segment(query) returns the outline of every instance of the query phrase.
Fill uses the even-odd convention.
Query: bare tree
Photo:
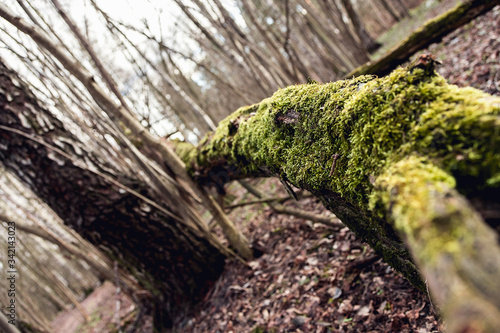
[[[149,290],[151,299],[143,300],[146,305],[150,300],[157,311],[158,322],[168,323],[174,313],[185,310],[187,305],[198,297],[209,281],[215,279],[223,266],[224,248],[205,230],[185,222],[179,216],[180,204],[165,201],[160,205],[152,199],[157,197],[150,185],[119,168],[108,158],[85,148],[80,139],[70,133],[58,119],[39,105],[16,75],[2,64],[2,112],[1,116],[2,148],[0,155],[3,164],[15,173],[52,207],[57,214],[87,239],[132,272],[139,283]],[[44,173],[47,177],[37,177],[38,172]],[[15,103],[7,96],[17,96]],[[26,119],[32,125],[26,127]],[[167,299],[161,295],[171,295]]]

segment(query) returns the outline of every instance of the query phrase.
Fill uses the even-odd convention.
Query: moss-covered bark
[[[470,288],[461,295],[472,294],[493,309],[487,317],[490,321],[500,317],[498,295],[491,290],[500,290],[500,250],[493,232],[463,196],[471,197],[492,224],[499,215],[500,187],[500,99],[470,88],[458,88],[449,84],[434,72],[432,58],[423,57],[413,67],[396,70],[386,77],[363,76],[333,83],[296,85],[281,90],[258,104],[241,108],[220,123],[216,131],[210,135],[196,148],[179,145],[178,152],[190,168],[191,174],[201,182],[220,184],[231,179],[252,176],[277,176],[294,185],[311,191],[350,228],[371,245],[391,265],[399,270],[419,288],[427,289],[423,281],[427,280],[445,314],[453,306],[453,314],[465,310],[455,302],[465,288],[450,288],[444,296],[441,287],[457,280]],[[423,275],[422,279],[414,262],[418,264]],[[489,251],[490,257],[479,261]],[[467,327],[476,327],[467,320]],[[454,263],[443,268],[449,260]],[[470,276],[481,271],[477,278]]]
[[[394,164],[377,181],[376,186],[385,206],[389,207],[395,228],[405,237],[406,242],[428,283],[431,288],[433,296],[442,309],[444,316],[449,319],[448,328],[450,332],[497,332],[500,325],[499,311],[500,307],[500,252],[498,246],[498,235],[485,225],[481,217],[456,190],[456,180],[449,174],[426,158],[412,155]]]

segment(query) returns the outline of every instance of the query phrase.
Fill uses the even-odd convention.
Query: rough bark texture
[[[199,299],[220,273],[224,264],[224,256],[217,247],[205,239],[202,233],[184,224],[172,216],[177,215],[175,207],[167,207],[163,210],[158,209],[134,194],[117,185],[117,181],[148,199],[155,196],[147,184],[111,164],[102,153],[88,149],[92,144],[83,142],[64,127],[63,123],[38,104],[35,98],[17,76],[0,62],[0,161],[23,181],[53,209],[64,221],[81,235],[123,265],[151,295],[143,304],[154,304],[158,323],[168,324],[175,315],[184,311],[189,304]]]
[[[354,70],[345,77],[349,78],[355,76],[370,74],[385,75],[397,66],[408,61],[409,57],[433,43],[438,42],[449,33],[469,22],[476,17],[490,10],[498,4],[498,0],[466,0],[448,12],[434,19],[430,20],[422,27],[414,32],[408,37],[390,50],[378,60],[374,61],[370,61]]]
[[[111,118],[121,122],[154,153],[148,157],[157,162],[159,166],[164,167],[163,171],[174,177],[177,182],[175,186],[171,183],[163,182],[161,192],[165,193],[167,198],[177,197],[179,192],[195,193],[193,199],[197,200],[201,199],[216,221],[221,227],[229,242],[242,258],[252,259],[253,252],[247,239],[235,226],[233,222],[229,219],[212,196],[205,192],[188,176],[184,164],[172,150],[167,146],[165,142],[147,130],[132,112],[122,105],[115,102],[102,88],[91,73],[61,47],[54,43],[46,33],[35,25],[31,24],[10,11],[6,6],[0,3],[0,16],[33,39],[40,47],[46,50],[60,62],[67,71],[82,83],[100,108]],[[193,218],[191,213],[184,214],[184,208],[181,201],[177,207],[185,221],[190,220],[196,224],[198,228],[208,231],[205,224],[201,222],[199,218]],[[182,182],[187,186],[181,186]]]
[[[492,224],[498,223],[500,194],[500,99],[470,88],[459,88],[447,84],[433,69],[434,62],[430,56],[424,56],[410,68],[397,70],[382,79],[368,76],[321,85],[309,84],[288,87],[257,104],[241,108],[221,122],[216,132],[211,134],[195,148],[178,143],[177,151],[191,168],[191,174],[201,182],[220,185],[229,179],[250,176],[277,176],[294,185],[312,192],[351,229],[366,241],[391,265],[403,273],[410,281],[423,290],[429,288],[446,319],[450,319],[452,332],[461,332],[477,329],[482,332],[494,332],[500,323],[500,308],[498,291],[500,287],[500,251],[497,234],[484,221],[479,212]],[[479,209],[474,210],[466,197]]]

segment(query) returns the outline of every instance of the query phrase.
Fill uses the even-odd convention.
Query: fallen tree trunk
[[[424,25],[394,47],[379,59],[375,61],[370,61],[363,65],[355,69],[346,76],[348,78],[355,76],[370,74],[385,75],[398,66],[406,62],[413,55],[418,51],[423,49],[433,43],[439,42],[443,37],[469,22],[476,17],[485,13],[500,3],[496,0],[466,0],[456,6],[447,12],[431,20],[427,21]]]
[[[177,182],[176,186],[167,183],[157,184],[166,195],[173,197],[180,192],[186,192],[190,194],[192,200],[202,202],[221,227],[227,239],[241,257],[245,259],[252,259],[253,253],[249,241],[234,225],[211,195],[205,192],[194,183],[188,175],[183,164],[171,149],[161,140],[149,132],[144,127],[126,106],[117,103],[105,93],[92,74],[75,59],[70,56],[64,49],[52,42],[51,38],[35,25],[29,23],[10,11],[6,6],[0,3],[0,16],[18,29],[26,34],[36,42],[39,47],[46,50],[60,62],[67,71],[82,83],[97,104],[110,118],[121,121],[148,149],[144,150],[149,152],[149,158],[157,162],[159,167],[154,171],[150,168],[149,173],[162,173],[162,177],[173,177]],[[188,216],[184,216],[187,220],[191,219],[203,229],[205,225],[196,218],[192,219]],[[95,56],[94,51],[90,50],[91,56]],[[87,49],[89,44],[84,43]],[[106,72],[104,76],[110,75]]]
[[[434,62],[430,56],[423,56],[413,67],[397,70],[383,78],[367,76],[322,85],[310,84],[287,87],[257,104],[241,108],[220,123],[216,131],[210,134],[196,147],[178,143],[176,150],[189,167],[192,175],[199,182],[220,187],[230,179],[259,176],[276,176],[298,187],[312,192],[353,231],[370,245],[392,266],[401,272],[416,286],[425,291],[429,288],[448,323],[451,332],[477,331],[494,333],[500,325],[500,249],[497,234],[485,221],[497,226],[500,215],[500,99],[470,88],[459,88],[448,84],[433,71]]]

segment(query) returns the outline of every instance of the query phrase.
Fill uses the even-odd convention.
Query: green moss
[[[380,199],[386,207],[391,207],[391,214],[395,228],[403,234],[414,248],[421,248],[424,243],[425,247],[418,251],[418,257],[427,262],[434,259],[436,253],[446,253],[453,254],[458,253],[464,243],[467,233],[460,223],[460,219],[452,218],[456,211],[456,207],[447,203],[445,198],[456,185],[455,179],[449,174],[429,162],[425,157],[410,156],[397,163],[393,164],[384,174],[377,179],[376,186],[381,190],[372,194],[372,204]]]
[[[173,145],[175,153],[184,161],[187,162],[194,160],[196,156],[196,151],[195,147],[191,144],[186,142],[182,142],[182,141],[175,139],[177,140],[170,140],[169,142]]]
[[[463,89],[448,85],[443,78],[418,68],[412,70],[398,69],[388,77],[378,78],[367,76],[325,84],[310,84],[291,86],[278,91],[271,97],[255,105],[241,108],[221,122],[215,133],[210,135],[200,146],[196,158],[197,164],[210,166],[210,162],[221,158],[240,167],[244,173],[253,174],[256,170],[264,168],[296,185],[310,189],[324,189],[333,191],[361,207],[368,207],[368,198],[373,188],[370,180],[382,172],[389,161],[396,161],[413,152],[428,156],[441,167],[459,176],[474,176],[475,182],[474,187],[486,186],[498,183],[500,161],[498,128],[500,100],[473,89]],[[338,155],[333,172],[331,176],[334,153]]]
[[[451,254],[459,247],[457,241],[464,229],[455,226],[448,237],[433,238],[443,230],[431,215],[423,218],[416,215],[426,202],[405,197],[412,204],[395,205],[391,198],[391,191],[407,178],[416,178],[410,187],[421,187],[420,182],[435,181],[450,189],[455,189],[464,194],[475,193],[498,186],[500,182],[500,99],[470,88],[459,88],[449,85],[428,66],[424,63],[409,69],[397,69],[386,77],[363,76],[327,84],[310,84],[291,86],[278,91],[271,97],[257,104],[241,108],[220,123],[215,133],[210,134],[197,148],[189,152],[191,170],[200,170],[222,165],[220,161],[237,168],[242,174],[278,176],[297,186],[311,191],[321,197],[327,208],[331,209],[350,229],[363,238],[388,262],[403,273],[415,285],[425,288],[405,248],[398,239],[390,223],[399,231],[414,238],[411,242],[424,239],[430,241],[424,252],[424,258],[431,258],[434,252],[445,251]],[[437,223],[428,229],[427,220]],[[409,172],[404,177],[398,176],[402,171]]]
[[[457,178],[459,189],[464,194],[489,187],[494,187],[499,184],[495,179],[499,179],[500,165],[500,99],[483,94],[472,88],[458,88],[454,86],[447,86],[438,99],[432,102],[422,115],[421,120],[413,130],[408,144],[404,147],[403,152],[416,151],[431,158],[441,167],[451,173]]]

